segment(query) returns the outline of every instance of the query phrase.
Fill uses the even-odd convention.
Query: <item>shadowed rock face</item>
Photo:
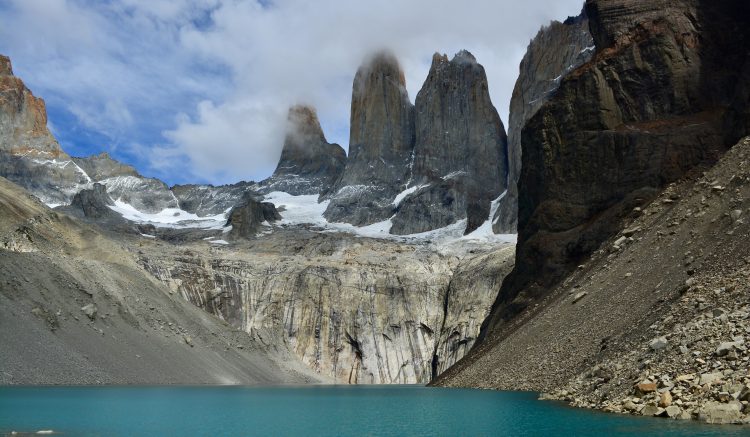
[[[309,195],[329,192],[334,183],[340,178],[346,163],[346,155],[343,149],[337,144],[331,144],[326,141],[315,110],[307,106],[295,106],[289,109],[287,131],[281,156],[274,174],[268,179],[260,184],[263,192],[281,191],[296,195]]]
[[[503,125],[490,99],[486,74],[483,68],[468,51],[460,51],[450,62],[445,55],[435,54],[429,74],[416,99],[416,139],[410,184],[423,187],[407,197],[400,203],[391,231],[395,234],[412,234],[444,227],[467,217],[467,233],[472,231],[488,219],[491,202],[499,196],[505,188],[508,167],[507,160],[507,139]]]
[[[747,77],[741,68],[747,64],[747,48],[750,40],[745,20],[750,14],[750,4],[744,1],[708,2],[697,1],[589,0],[585,5],[597,51],[594,59],[565,77],[554,97],[531,118],[522,130],[522,160],[519,207],[519,239],[516,268],[505,281],[487,326],[497,326],[537,299],[618,229],[621,218],[636,206],[648,201],[664,184],[680,177],[700,162],[714,162],[729,146],[723,126],[731,123],[733,135],[748,131],[746,99]]]
[[[493,222],[494,233],[516,233],[518,214],[518,190],[517,183],[520,176],[521,158],[521,131],[524,125],[554,94],[564,77],[577,68],[590,60],[595,51],[594,42],[589,30],[589,22],[585,10],[577,17],[572,17],[564,22],[554,21],[541,29],[529,45],[526,53],[520,65],[518,78],[515,85],[510,105],[508,144],[509,166],[508,188],[507,193],[499,203]]]
[[[246,195],[242,202],[233,208],[229,215],[227,224],[232,226],[230,233],[231,237],[248,239],[255,238],[264,222],[272,223],[281,219],[280,215],[272,203],[265,202],[261,202],[251,195]]]
[[[409,166],[414,145],[414,108],[409,100],[403,72],[394,56],[387,53],[379,53],[360,67],[354,79],[352,98],[349,155],[344,172],[329,195],[331,201],[324,215],[331,222],[346,222],[359,226],[370,224],[388,219],[393,215],[393,199],[404,189],[409,177]]]
[[[91,189],[86,189],[82,190],[75,195],[70,207],[81,211],[85,217],[95,219],[114,217],[122,218],[107,206],[114,205],[114,203],[107,193],[105,185],[94,183]]]

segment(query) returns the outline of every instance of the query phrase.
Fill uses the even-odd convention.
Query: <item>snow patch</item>
[[[211,229],[223,229],[226,222],[226,218],[224,213],[211,216],[201,217],[178,208],[167,208],[157,213],[149,213],[141,212],[131,205],[118,199],[114,201],[114,205],[107,206],[122,216],[126,219],[137,223],[146,224],[151,224],[157,227],[174,228],[184,229],[188,228]]]
[[[595,44],[594,46],[590,46],[585,48],[582,50],[581,50],[580,54],[582,54],[589,51],[594,51],[596,47]]]
[[[420,185],[418,186],[414,186],[406,189],[397,195],[392,204],[397,207],[407,196],[428,186],[429,185]]]
[[[465,171],[454,171],[442,177],[443,180],[447,180],[459,177],[467,174],[467,172]]]
[[[146,234],[143,233],[139,234],[143,237],[151,239],[155,239],[157,237],[155,236],[150,234]]]
[[[517,240],[517,234],[495,234],[493,231],[493,219],[499,208],[500,202],[507,194],[507,190],[491,203],[491,207],[488,219],[478,228],[469,234],[461,237],[462,240],[474,240],[501,243],[510,243],[515,244]]]
[[[318,195],[309,195],[295,196],[281,192],[272,192],[265,196],[264,201],[273,203],[280,212],[282,220],[276,223],[283,226],[307,224],[322,228],[321,232],[345,232],[364,237],[384,239],[415,243],[428,241],[435,244],[449,244],[457,241],[514,243],[516,235],[496,235],[492,233],[491,219],[498,208],[502,196],[495,200],[487,223],[468,236],[464,236],[467,220],[462,220],[443,228],[422,233],[401,236],[389,234],[392,226],[392,218],[366,226],[358,227],[345,223],[330,223],[322,216],[329,203],[328,200],[318,203]]]
[[[215,244],[228,245],[229,243],[227,241],[223,240],[212,240],[208,243]]]

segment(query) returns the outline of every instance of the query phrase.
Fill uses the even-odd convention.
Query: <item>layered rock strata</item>
[[[519,75],[514,88],[510,104],[508,143],[509,168],[507,193],[501,200],[493,220],[493,229],[496,234],[517,233],[518,209],[518,180],[520,176],[521,160],[521,132],[524,125],[554,94],[565,76],[591,59],[595,51],[594,41],[589,31],[589,22],[585,10],[577,17],[571,17],[563,22],[554,21],[541,29],[530,43],[519,68]]]
[[[151,273],[189,301],[248,333],[264,332],[272,338],[282,339],[289,349],[313,370],[340,383],[425,383],[462,357],[472,346],[497,290],[495,283],[511,269],[513,249],[509,247],[481,250],[462,259],[400,243],[358,238],[344,234],[318,234],[296,229],[282,229],[264,237],[209,252],[199,246],[164,246],[158,241],[149,243],[160,247],[154,250],[147,244],[141,249],[140,262]]]
[[[488,324],[489,331],[502,330],[503,322],[542,297],[548,289],[573,269],[618,228],[621,218],[635,207],[653,198],[667,182],[680,178],[698,163],[715,161],[729,146],[724,128],[729,113],[742,113],[743,108],[735,102],[745,88],[741,67],[747,60],[748,31],[741,18],[749,15],[747,2],[730,1],[710,5],[696,1],[662,1],[590,0],[585,5],[597,50],[594,59],[563,78],[558,91],[526,124],[522,131],[522,160],[519,207],[519,235],[516,266],[504,283]],[[738,121],[736,130],[744,131],[748,127]]]

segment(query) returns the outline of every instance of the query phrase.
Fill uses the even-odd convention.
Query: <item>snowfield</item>
[[[178,208],[167,208],[157,213],[147,213],[139,211],[131,205],[118,199],[109,208],[116,212],[128,220],[142,224],[151,224],[157,227],[162,227],[182,229],[189,228],[212,229],[222,229],[226,223],[226,212],[212,216],[201,217]]]
[[[318,195],[309,195],[295,196],[282,192],[271,192],[265,196],[265,201],[273,203],[279,211],[282,219],[278,224],[283,225],[312,225],[322,228],[322,232],[345,232],[364,237],[398,240],[407,242],[430,241],[436,244],[446,244],[460,241],[464,242],[479,243],[483,242],[492,243],[515,244],[516,240],[516,234],[493,234],[492,229],[492,219],[504,194],[493,202],[490,214],[487,220],[480,228],[468,235],[463,235],[466,228],[466,221],[462,220],[446,227],[428,232],[403,236],[389,234],[392,224],[391,219],[362,227],[358,227],[345,223],[330,223],[322,216],[330,201],[317,202]],[[406,190],[398,195],[394,201],[394,205],[403,200],[407,195],[416,191],[422,187],[414,187]]]

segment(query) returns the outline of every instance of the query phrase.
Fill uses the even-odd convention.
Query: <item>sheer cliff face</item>
[[[503,124],[490,100],[485,70],[469,52],[462,51],[449,61],[447,57],[436,54],[428,77],[416,100],[416,108],[410,104],[405,88],[403,73],[392,55],[379,54],[359,70],[354,81],[349,157],[343,174],[329,195],[322,196],[331,200],[325,215],[329,221],[341,221],[359,225],[366,225],[392,218],[391,233],[401,235],[420,233],[444,227],[465,219],[470,233],[489,218],[491,204],[504,190],[508,172],[507,153],[507,139]]]
[[[0,54],[0,139],[0,151],[16,154],[30,154],[34,156],[49,158],[65,157],[65,154],[47,128],[47,118],[44,100],[34,96],[21,80],[13,75],[10,59]]]
[[[330,194],[331,201],[325,214],[328,221],[347,222],[358,226],[370,224],[388,219],[393,213],[393,201],[397,194],[403,190],[408,180],[410,162],[414,144],[414,107],[410,102],[405,86],[404,74],[394,56],[386,53],[379,53],[359,68],[354,80],[352,98],[349,155],[345,170]]]
[[[262,190],[267,192],[276,191],[281,191],[296,195],[308,195],[329,192],[334,183],[340,178],[346,163],[346,155],[343,149],[337,144],[331,144],[326,141],[315,110],[306,106],[295,106],[289,109],[287,133],[279,162],[273,176],[262,183]]]
[[[450,62],[445,55],[435,54],[429,74],[416,99],[416,133],[410,185],[420,187],[416,192],[408,196],[400,203],[391,232],[395,234],[413,234],[443,227],[467,218],[467,233],[472,231],[488,219],[491,202],[499,196],[505,188],[508,167],[507,160],[507,139],[503,125],[490,99],[486,74],[483,68],[469,52],[461,51]]]
[[[48,203],[67,203],[77,191],[78,185],[89,181],[87,175],[74,164],[70,166],[70,157],[64,153],[47,128],[47,116],[44,101],[34,96],[21,80],[13,75],[11,63],[7,57],[0,55],[0,175],[32,191]]]
[[[314,371],[339,383],[425,383],[464,356],[477,338],[482,320],[488,314],[497,289],[497,283],[512,267],[513,248],[509,247],[470,255],[461,260],[398,243],[335,235],[292,232],[275,234],[253,241],[238,251],[207,251],[199,246],[170,247],[158,250],[142,248],[139,262],[156,277],[194,304],[253,335],[261,333],[264,341],[284,344]]]
[[[521,132],[525,123],[551,98],[565,76],[591,59],[595,51],[594,42],[589,30],[589,22],[584,10],[580,16],[570,18],[564,22],[554,21],[541,29],[529,45],[526,53],[520,65],[518,78],[511,98],[508,141],[509,168],[508,191],[505,197],[501,200],[493,222],[493,230],[497,233],[517,233],[518,189],[517,185],[521,166]]]
[[[738,98],[746,88],[741,68],[747,61],[748,30],[743,21],[750,13],[750,4],[743,1],[709,2],[689,1],[590,0],[585,4],[597,50],[594,59],[565,77],[556,93],[526,124],[522,131],[522,160],[519,207],[519,241],[516,267],[503,285],[488,325],[495,326],[535,300],[616,231],[623,216],[650,199],[667,182],[677,179],[699,163],[714,161],[728,146],[724,125],[733,124],[733,133],[746,132],[748,127],[740,115],[748,110]]]

